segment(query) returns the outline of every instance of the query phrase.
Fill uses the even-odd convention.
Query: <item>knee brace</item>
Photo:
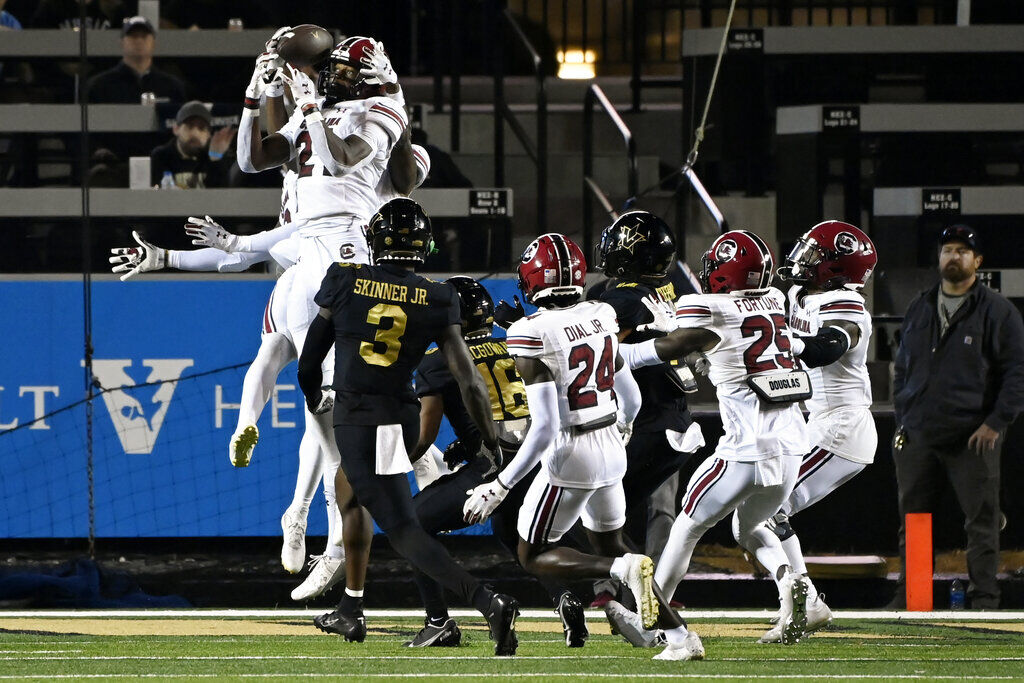
[[[777,535],[780,540],[785,540],[795,535],[795,531],[789,522],[789,517],[783,512],[779,512],[766,520],[766,526]]]

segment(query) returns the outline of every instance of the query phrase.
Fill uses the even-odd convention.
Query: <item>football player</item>
[[[420,400],[420,440],[411,457],[416,464],[432,457],[427,452],[436,439],[442,416],[447,417],[457,438],[445,451],[445,464],[453,468],[466,460],[465,465],[425,487],[413,498],[420,524],[431,534],[468,526],[462,515],[466,491],[494,478],[501,464],[477,457],[481,436],[463,402],[459,388],[442,355],[431,348],[417,370],[416,390]],[[492,338],[494,304],[486,289],[471,277],[455,276],[447,280],[459,292],[463,336],[489,393],[502,459],[506,463],[516,454],[526,432],[529,416],[525,388],[504,340]],[[415,577],[427,614],[426,624],[409,646],[457,646],[460,641],[460,633],[454,620],[449,617],[442,587],[421,572],[416,572]],[[563,584],[538,577],[550,596],[562,621],[567,647],[582,647],[588,636],[582,604]],[[532,472],[506,498],[491,517],[493,533],[516,558],[518,541],[516,521],[523,499],[532,479]]]
[[[655,365],[699,350],[705,353],[710,365],[709,378],[716,387],[725,432],[712,456],[699,466],[692,477],[654,578],[669,597],[687,572],[694,547],[705,531],[735,510],[739,535],[743,546],[793,491],[802,455],[807,452],[806,426],[797,402],[810,394],[807,374],[795,368],[785,314],[783,293],[769,285],[773,274],[773,258],[767,245],[755,234],[740,230],[721,234],[703,256],[700,277],[704,294],[680,298],[675,317],[651,303],[655,326],[666,331],[680,326],[668,335],[626,348],[632,366]],[[777,582],[781,605],[781,641],[787,643],[797,642],[806,626],[806,580],[791,568],[778,538],[773,535],[755,550],[757,558]],[[678,647],[671,640],[658,658],[676,660]]]
[[[700,640],[666,604],[661,611],[651,578],[655,567],[648,556],[630,553],[621,535],[626,513],[621,479],[627,467],[623,439],[640,408],[640,391],[618,353],[618,325],[613,307],[601,302],[581,301],[587,265],[578,246],[563,235],[549,232],[527,246],[518,268],[519,286],[527,301],[541,309],[509,326],[507,346],[525,383],[532,424],[516,456],[493,482],[484,483],[471,490],[465,505],[466,521],[477,522],[487,518],[518,483],[540,462],[542,466],[528,490],[518,518],[520,564],[531,573],[562,579],[611,577],[623,582],[634,595],[644,627],[659,624],[686,646],[690,659],[704,656]],[[554,544],[581,518],[596,555]]]
[[[832,613],[808,577],[799,539],[788,519],[817,502],[855,476],[873,460],[877,444],[876,427],[870,411],[872,397],[867,365],[867,351],[873,325],[860,290],[867,282],[878,260],[871,238],[855,226],[832,220],[815,225],[800,237],[778,274],[794,283],[788,293],[789,327],[795,334],[792,342],[794,353],[808,370],[814,394],[806,402],[810,451],[803,456],[795,488],[764,528],[756,530],[746,538],[753,541],[753,552],[771,531],[779,537],[791,568],[802,575],[808,588],[806,603],[808,634],[829,624]],[[782,637],[778,625],[763,637],[762,642],[778,642]]]
[[[462,391],[463,400],[482,436],[480,457],[497,461],[497,439],[488,392],[462,337],[460,304],[455,288],[414,274],[434,246],[430,223],[420,207],[409,199],[395,199],[380,209],[367,226],[367,237],[374,265],[339,263],[330,268],[315,299],[321,311],[313,322],[299,360],[299,382],[311,410],[319,407],[323,399],[321,365],[332,347],[336,347],[334,381],[334,420],[336,441],[345,445],[337,486],[338,505],[344,512],[363,504],[396,549],[411,564],[462,597],[485,615],[497,655],[513,655],[518,644],[514,629],[519,603],[509,596],[494,593],[455,562],[440,543],[423,529],[417,518],[406,474],[413,469],[408,455],[419,441],[419,411],[411,376],[431,343],[437,343]],[[314,620],[319,629],[357,640],[365,638],[366,627],[362,609],[362,591],[370,539],[358,557],[346,546],[346,591],[337,609]],[[345,534],[350,534],[346,517]]]
[[[687,408],[685,393],[696,389],[692,374],[685,363],[673,365],[666,363],[656,366],[639,368],[633,373],[641,392],[642,404],[627,446],[627,467],[623,482],[627,508],[627,528],[633,541],[644,544],[650,496],[668,479],[676,474],[692,453],[703,444],[700,428],[693,420]],[[675,240],[670,229],[661,218],[646,211],[632,211],[622,215],[603,231],[598,249],[598,268],[610,278],[600,287],[592,287],[587,297],[608,303],[615,309],[620,329],[617,337],[621,343],[634,344],[653,338],[654,332],[638,332],[637,327],[650,322],[652,315],[642,301],[650,295],[672,304],[685,292],[677,292],[669,274],[677,259]]]

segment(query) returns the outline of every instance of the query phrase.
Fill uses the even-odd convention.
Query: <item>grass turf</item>
[[[696,619],[690,624],[704,639],[708,659],[700,662],[652,662],[656,649],[635,649],[608,633],[603,620],[587,616],[593,634],[584,649],[566,649],[557,619],[520,619],[518,657],[495,659],[482,619],[462,618],[463,647],[411,649],[401,647],[420,627],[420,619],[375,617],[369,620],[371,631],[366,643],[354,644],[317,632],[304,618],[209,619],[4,619],[0,614],[0,678],[55,679],[145,677],[149,679],[197,677],[240,680],[253,677],[290,679],[335,677],[345,681],[413,678],[470,680],[521,679],[558,680],[571,677],[602,680],[723,679],[753,680],[780,677],[790,680],[813,680],[825,678],[1024,679],[1024,626],[1019,622],[992,623],[937,621],[924,622],[844,620],[794,646],[756,644],[756,636],[768,628],[764,622],[732,619]],[[151,633],[176,633],[189,635],[139,635]]]

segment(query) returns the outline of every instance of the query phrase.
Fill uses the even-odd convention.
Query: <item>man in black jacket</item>
[[[999,459],[1004,432],[1024,406],[1024,325],[1020,314],[1008,300],[980,283],[975,273],[983,261],[977,233],[965,225],[947,227],[940,239],[939,266],[942,282],[912,302],[903,321],[901,341],[895,364],[894,405],[898,428],[893,445],[899,493],[901,557],[905,549],[903,516],[907,513],[934,511],[940,504],[943,475],[949,478],[965,518],[970,605],[976,609],[997,609],[999,604],[999,589],[996,579],[999,560]]]

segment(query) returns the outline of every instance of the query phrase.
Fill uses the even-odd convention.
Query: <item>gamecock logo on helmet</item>
[[[522,263],[526,263],[533,259],[537,252],[539,247],[539,242],[534,240],[527,248],[524,252],[521,259]]]
[[[732,240],[725,240],[717,246],[715,253],[715,259],[720,262],[725,262],[734,258],[737,252],[737,244]]]
[[[859,241],[851,232],[841,232],[836,235],[835,242],[835,246],[838,253],[844,255],[849,255],[855,253],[859,248]]]

